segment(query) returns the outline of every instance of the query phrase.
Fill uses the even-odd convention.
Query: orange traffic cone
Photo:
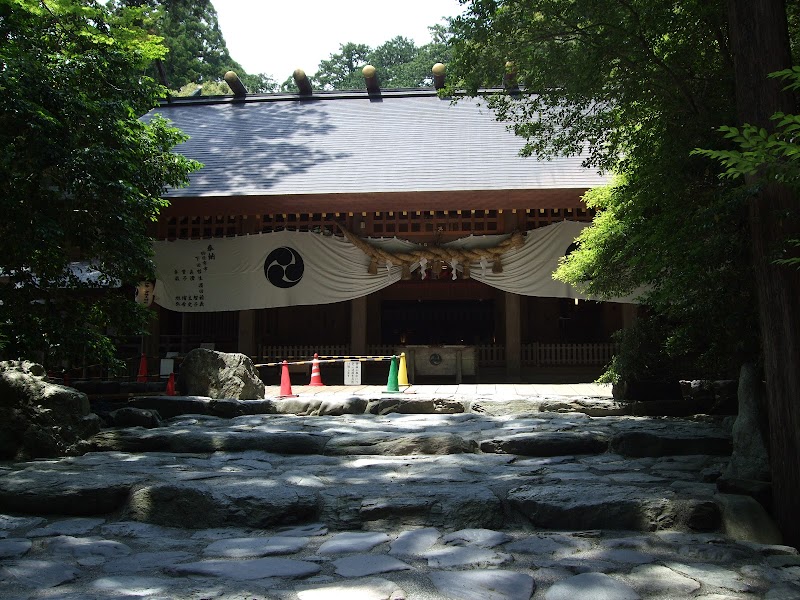
[[[279,398],[293,397],[297,397],[297,395],[292,393],[289,370],[287,361],[284,360],[281,367],[281,380]]]
[[[324,386],[321,377],[319,362],[318,354],[316,352],[312,361],[311,379],[310,380],[309,386]]]
[[[171,372],[168,379],[166,387],[166,395],[173,396],[177,395],[175,388],[175,381],[174,372]]]
[[[140,359],[139,372],[138,370],[137,382],[148,382],[147,363],[147,358],[145,354],[142,354]]]

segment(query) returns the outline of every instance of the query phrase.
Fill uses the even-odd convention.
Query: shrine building
[[[594,301],[551,277],[555,267],[593,216],[581,199],[588,189],[608,183],[606,178],[582,166],[580,156],[543,160],[518,156],[523,142],[498,121],[481,98],[441,98],[435,88],[380,90],[375,76],[367,77],[367,91],[312,91],[302,73],[296,75],[299,93],[250,95],[228,74],[235,96],[171,98],[155,110],[190,137],[174,151],[203,163],[186,188],[167,190],[168,202],[153,230],[157,277],[151,309],[157,314],[144,345],[148,355],[180,354],[199,346],[250,355],[257,363],[322,355],[372,356],[408,352],[410,378],[457,375],[475,380],[524,380],[547,368],[581,368],[599,371],[612,355],[611,334],[635,318],[635,304]]]

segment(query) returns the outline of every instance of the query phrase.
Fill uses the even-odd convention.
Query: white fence
[[[532,343],[521,345],[521,357],[523,366],[602,366],[610,362],[617,348],[615,343],[586,343],[580,344],[558,343]],[[288,360],[308,360],[316,353],[322,356],[341,356],[350,354],[350,345],[294,345],[290,346],[263,346],[260,355],[265,362]],[[479,367],[499,367],[505,365],[506,353],[504,345],[490,344],[477,345],[477,361]],[[367,356],[390,356],[397,350],[395,345],[370,345],[367,349]]]
[[[580,344],[558,343],[547,344],[543,343],[531,343],[522,346],[522,364],[529,366],[567,366],[604,365],[610,362],[618,346],[613,343],[586,343]]]
[[[350,351],[350,345],[289,345],[285,346],[263,346],[260,351],[260,357],[265,362],[293,361],[308,360],[312,359],[315,353],[321,356],[338,356],[349,355]]]

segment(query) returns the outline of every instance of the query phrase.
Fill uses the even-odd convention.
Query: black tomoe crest
[[[264,270],[265,276],[272,285],[281,288],[290,288],[299,283],[302,278],[304,270],[304,263],[299,253],[294,249],[287,247],[280,247],[273,250],[267,257],[264,263]]]

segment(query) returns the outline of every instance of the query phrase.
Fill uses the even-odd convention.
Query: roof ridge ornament
[[[431,70],[433,75],[434,86],[437,91],[445,87],[446,69],[446,65],[440,62],[436,62],[433,66]]]
[[[232,71],[227,71],[224,76],[225,81],[231,89],[235,98],[243,98],[247,96],[247,91],[236,72]]]
[[[297,87],[300,95],[305,96],[311,96],[313,92],[310,80],[305,72],[301,67],[294,70],[294,71],[292,76]]]
[[[372,65],[368,64],[363,67],[362,72],[365,82],[368,94],[371,95],[380,95],[381,93],[379,79],[377,73],[377,69]]]

